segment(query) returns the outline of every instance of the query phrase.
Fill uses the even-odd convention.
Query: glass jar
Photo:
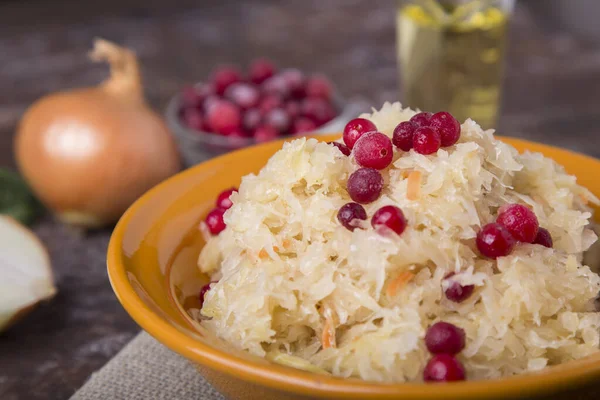
[[[496,126],[501,98],[501,92],[508,24],[515,0],[399,0],[397,8],[397,53],[401,86],[401,97],[404,105],[424,111],[449,111],[461,122],[468,118],[472,118],[485,128],[492,128]]]

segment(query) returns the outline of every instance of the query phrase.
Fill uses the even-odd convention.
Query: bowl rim
[[[153,198],[173,184],[197,174],[199,170],[209,169],[217,165],[231,162],[237,158],[250,155],[255,149],[254,145],[212,159],[181,172],[157,185],[142,196],[125,212],[112,233],[108,247],[107,266],[110,283],[119,301],[132,318],[147,332],[167,347],[194,362],[242,380],[284,391],[298,394],[353,399],[364,398],[365,394],[374,399],[431,399],[443,397],[461,399],[522,397],[529,394],[541,394],[587,382],[600,375],[600,353],[577,360],[546,368],[538,372],[497,379],[446,383],[442,387],[438,384],[408,383],[385,383],[369,382],[358,379],[346,379],[316,374],[275,364],[265,364],[251,361],[215,348],[192,338],[169,323],[148,307],[136,293],[127,275],[127,271],[122,260],[122,244],[125,232],[134,214]],[[576,152],[525,140],[496,136],[501,140],[527,148],[534,145],[539,151],[584,159],[597,165],[600,171],[600,160]],[[312,136],[317,140],[326,141],[338,139],[341,134]],[[282,139],[257,146],[279,148],[286,140]]]

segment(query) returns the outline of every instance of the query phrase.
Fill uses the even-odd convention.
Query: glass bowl
[[[176,140],[185,165],[190,166],[223,154],[259,143],[254,137],[242,138],[238,137],[234,138],[207,132],[199,131],[189,128],[182,123],[179,112],[181,108],[181,94],[177,93],[170,101],[166,109],[166,121]],[[347,102],[338,92],[334,90],[333,99],[333,104],[338,113],[334,119],[319,127],[314,132],[307,132],[301,135],[291,135],[286,137],[291,138],[306,135],[333,133],[341,132],[347,122],[367,109],[360,104]],[[286,138],[285,135],[274,140]]]

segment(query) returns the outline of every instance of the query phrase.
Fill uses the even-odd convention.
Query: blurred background
[[[204,0],[138,1],[128,0],[92,2],[73,1],[0,0],[0,167],[16,168],[12,141],[24,111],[39,97],[67,89],[94,85],[106,78],[108,67],[90,63],[87,54],[97,36],[134,50],[140,62],[147,102],[162,116],[170,100],[186,86],[206,79],[218,64],[228,63],[245,68],[257,57],[266,57],[278,65],[325,74],[344,101],[365,108],[400,99],[404,82],[399,80],[397,28],[400,4],[392,0]],[[66,399],[136,334],[138,328],[116,301],[106,277],[105,258],[110,228],[83,233],[58,222],[47,212],[31,226],[50,252],[58,293],[52,301],[37,308],[29,317],[0,335],[0,398],[4,400],[25,399]],[[503,88],[495,126],[500,134],[540,141],[599,157],[600,95],[600,3],[594,0],[518,0],[508,20],[504,66],[499,84]]]

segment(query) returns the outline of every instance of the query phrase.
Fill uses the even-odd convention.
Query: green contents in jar
[[[500,100],[503,66],[508,20],[508,12],[496,7],[489,7],[490,2],[478,1],[470,1],[459,5],[441,1],[420,1],[399,6],[397,17],[397,40],[400,74],[403,90],[403,103],[407,106],[433,112],[446,109],[461,122],[468,118],[474,119],[485,128],[495,127]]]
[[[39,215],[42,210],[42,206],[33,195],[29,188],[22,178],[16,173],[8,169],[0,168],[0,214],[7,215],[15,219],[24,224],[30,224]]]

